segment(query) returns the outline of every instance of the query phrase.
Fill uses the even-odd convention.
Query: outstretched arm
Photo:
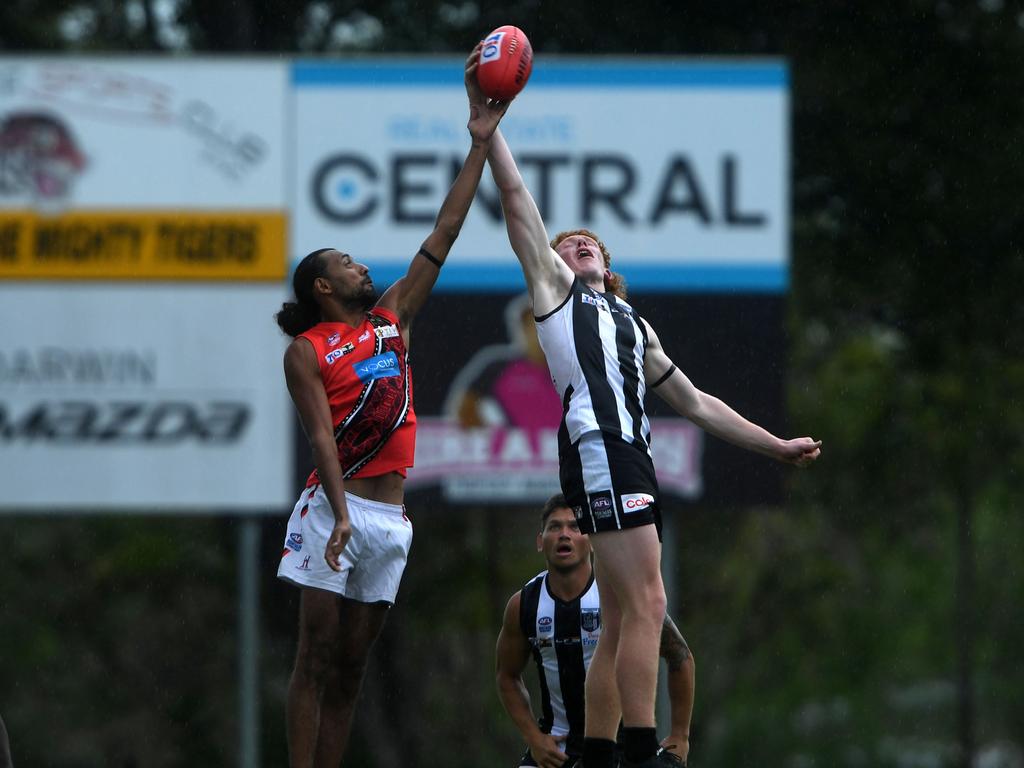
[[[426,239],[411,263],[407,274],[388,289],[378,304],[397,312],[404,331],[422,306],[437,280],[440,269],[460,232],[476,193],[494,133],[510,102],[488,100],[481,92],[476,79],[480,47],[479,43],[466,61],[465,80],[470,110],[468,127],[472,140],[471,147],[462,167],[439,210],[434,229]]]
[[[529,644],[519,625],[521,591],[517,592],[509,601],[506,607],[502,627],[498,637],[496,652],[497,661],[496,678],[498,693],[503,705],[513,722],[524,738],[534,759],[541,768],[560,768],[568,758],[557,746],[554,737],[542,732],[534,719],[530,704],[529,694],[521,676],[529,659],[530,651]]]
[[[660,656],[666,660],[668,671],[667,679],[671,711],[669,735],[662,739],[661,744],[668,751],[679,756],[686,763],[689,749],[689,734],[694,702],[695,676],[695,666],[692,654],[686,642],[670,616],[666,614],[663,624],[660,647]]]
[[[338,457],[338,448],[334,438],[329,402],[320,375],[318,363],[312,345],[304,339],[294,339],[286,350],[284,363],[287,386],[311,446],[314,463],[321,483],[334,515],[335,523],[324,553],[328,565],[335,571],[341,571],[340,555],[351,536],[351,530],[344,493],[342,473]]]
[[[548,234],[534,199],[526,187],[512,154],[500,130],[495,132],[491,145],[488,160],[494,180],[499,191],[510,243],[522,267],[535,314],[542,315],[552,310],[564,299],[574,278],[572,271],[550,246]]]
[[[803,466],[815,460],[820,454],[821,441],[816,441],[808,436],[784,441],[741,416],[723,401],[696,388],[682,372],[677,369],[664,351],[656,334],[649,324],[643,321],[648,333],[648,343],[645,365],[645,377],[647,384],[675,410],[708,432],[740,447],[761,453],[781,461],[799,466]]]

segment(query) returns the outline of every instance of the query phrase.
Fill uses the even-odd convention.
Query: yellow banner
[[[0,279],[102,280],[241,280],[276,281],[284,279],[287,271],[286,214],[282,211],[253,212],[249,211],[76,211],[50,215],[32,211],[0,210]]]

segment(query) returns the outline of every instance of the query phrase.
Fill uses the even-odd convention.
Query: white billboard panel
[[[62,509],[193,510],[280,510],[293,496],[291,465],[291,417],[280,366],[286,338],[273,328],[272,314],[283,298],[284,288],[272,284],[257,287],[127,284],[112,286],[58,284],[0,285],[0,493],[0,509],[50,511]]]
[[[698,63],[683,61],[548,60],[538,56],[531,81],[511,106],[502,127],[551,233],[584,226],[597,231],[634,289],[784,291],[788,278],[788,74],[782,63]],[[341,247],[369,265],[384,282],[401,275],[430,227],[469,144],[461,60],[389,60],[352,63],[298,62],[293,69],[297,134],[294,176],[296,199],[292,244],[295,257],[327,244]],[[522,284],[517,265],[510,252],[493,185],[486,170],[484,184],[438,285],[443,289],[513,288]]]
[[[286,202],[283,181],[286,134],[283,112],[288,86],[288,65],[281,61],[245,59],[47,58],[0,59],[0,122],[4,135],[4,162],[0,169],[0,207],[37,206],[107,209],[184,207],[188,208],[283,209]]]
[[[290,409],[281,374],[282,338],[271,317],[283,298],[287,268],[286,119],[289,64],[283,61],[28,57],[0,59],[0,508],[47,511],[87,509],[230,511],[280,509],[291,493]]]

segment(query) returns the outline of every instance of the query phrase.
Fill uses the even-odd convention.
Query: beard
[[[359,289],[344,297],[342,300],[345,305],[360,312],[365,312],[372,308],[378,301],[379,295],[373,283],[361,285]]]
[[[373,284],[369,284],[361,297],[361,307],[362,311],[367,311],[375,305],[379,299],[379,293]]]

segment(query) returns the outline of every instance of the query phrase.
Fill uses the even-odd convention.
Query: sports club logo
[[[374,332],[377,338],[383,339],[390,338],[395,338],[399,336],[398,328],[393,324],[375,328]]]
[[[600,627],[600,608],[581,610],[581,627],[583,631],[590,633],[597,632]]]
[[[86,166],[86,160],[67,124],[59,118],[47,113],[31,112],[14,112],[0,118],[0,197],[23,196],[36,201],[64,201],[70,194],[72,184]]]
[[[622,507],[625,513],[637,512],[646,509],[655,502],[654,497],[649,494],[641,493],[635,494],[625,494],[620,496]]]
[[[502,42],[505,32],[496,32],[489,36],[484,41],[484,46],[481,52],[480,60],[481,64],[499,60],[501,56]]]
[[[590,506],[593,516],[598,519],[604,519],[612,516],[614,511],[612,495],[610,491],[603,491],[590,495]]]

